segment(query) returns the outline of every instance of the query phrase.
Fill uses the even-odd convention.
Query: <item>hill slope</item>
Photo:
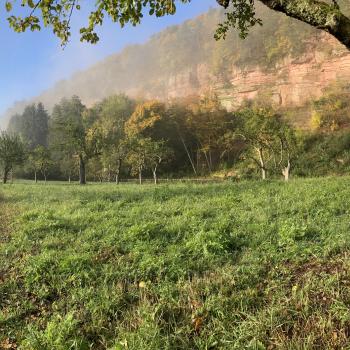
[[[170,98],[202,93],[214,89],[228,108],[233,108],[238,105],[245,99],[254,97],[261,92],[268,92],[275,102],[282,106],[301,105],[322,93],[322,89],[340,76],[346,79],[350,78],[350,55],[344,48],[328,35],[304,24],[259,6],[258,11],[265,25],[255,28],[246,40],[239,39],[236,33],[232,33],[225,41],[216,42],[213,37],[216,26],[222,19],[223,13],[218,10],[213,10],[193,20],[187,21],[181,25],[171,27],[152,37],[146,44],[131,46],[84,71],[74,74],[71,79],[60,82],[33,100],[42,102],[50,109],[60,98],[78,94],[86,104],[90,105],[102,98],[115,93],[124,92],[134,97],[140,96],[165,100]],[[22,109],[26,101],[18,104],[8,111],[8,116]]]

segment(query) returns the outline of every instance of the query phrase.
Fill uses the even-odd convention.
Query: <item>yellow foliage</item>
[[[165,106],[163,103],[156,101],[148,101],[137,106],[134,112],[130,118],[125,125],[125,129],[126,133],[130,136],[134,136],[142,134],[148,130],[152,129],[158,121],[159,121],[164,117],[165,111]]]
[[[311,120],[311,127],[314,129],[319,129],[321,127],[322,123],[322,118],[319,112],[315,111],[312,113]]]

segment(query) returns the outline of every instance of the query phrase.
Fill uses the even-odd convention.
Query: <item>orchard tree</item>
[[[149,139],[145,142],[144,146],[146,149],[146,162],[153,174],[154,184],[158,184],[158,178],[157,173],[159,166],[170,158],[172,154],[171,150],[167,147],[164,141],[153,141]]]
[[[285,181],[289,180],[292,163],[296,158],[298,154],[297,138],[293,129],[280,115],[270,108],[257,108],[246,108],[238,114],[238,125],[236,129],[232,131],[231,139],[233,142],[244,141],[243,154],[257,165],[261,172],[262,179],[265,180],[267,176],[267,171],[276,171],[284,176]]]
[[[74,96],[70,99],[62,99],[61,102],[54,107],[52,115],[51,132],[52,145],[55,150],[60,151],[65,154],[71,154],[78,158],[79,164],[79,184],[86,184],[86,164],[90,158],[97,155],[100,141],[100,138],[98,132],[93,126],[94,122],[94,118],[85,107],[77,96]]]
[[[40,170],[41,161],[40,160],[40,146],[37,146],[34,150],[30,152],[28,158],[27,162],[28,164],[28,168],[34,172],[34,180],[36,184],[38,180],[38,173]]]
[[[108,18],[115,22],[119,23],[121,27],[129,23],[133,25],[139,24],[146,11],[151,15],[159,17],[176,14],[176,3],[189,3],[190,0],[117,0],[113,1],[107,0],[97,0],[94,5],[82,0],[24,0],[20,3],[24,9],[20,9],[16,0],[5,0],[4,5],[8,13],[8,20],[11,27],[18,32],[23,32],[29,29],[33,31],[40,30],[43,25],[51,27],[56,36],[61,39],[62,44],[66,44],[71,34],[71,18],[74,11],[79,11],[85,4],[90,12],[87,25],[80,29],[81,40],[93,43],[97,42],[99,38],[96,32],[96,27],[102,25],[104,20]],[[331,34],[347,47],[350,48],[350,20],[341,8],[336,0],[328,1],[308,0],[211,0],[227,10],[224,22],[219,24],[215,35],[216,39],[224,38],[230,28],[234,27],[238,28],[241,37],[245,38],[252,27],[263,22],[256,16],[255,1],[259,1],[271,9],[285,14],[290,17],[297,19],[312,26],[323,30]]]
[[[143,179],[143,172],[146,167],[147,155],[147,146],[148,140],[144,138],[140,139],[132,138],[134,139],[129,139],[128,143],[129,147],[129,151],[127,155],[127,161],[131,168],[131,174],[136,176],[137,175],[139,179],[139,183],[141,186]]]
[[[122,93],[105,99],[99,103],[92,109],[96,116],[95,128],[99,131],[102,141],[101,159],[103,166],[107,169],[108,175],[108,180],[110,181],[112,172],[115,172],[115,180],[117,184],[119,184],[122,165],[126,157],[128,149],[127,148],[125,130],[125,124],[132,114],[135,106],[135,102]]]
[[[134,138],[129,141],[130,149],[128,156],[128,162],[131,166],[132,175],[138,175],[139,179],[139,184],[142,184],[142,174],[145,169],[150,169],[153,175],[154,183],[158,185],[157,171],[161,163],[169,159],[171,155],[171,151],[166,145],[164,141],[155,141],[150,138]]]
[[[45,147],[40,145],[35,148],[32,152],[31,151],[28,158],[29,168],[31,168],[34,172],[34,180],[36,184],[37,182],[37,177],[39,171],[43,176],[46,183],[47,179],[47,175],[50,169],[53,164],[53,162],[51,158],[51,154],[49,149]]]
[[[73,174],[74,175],[78,175],[78,172],[76,171],[77,163],[77,159],[72,154],[66,153],[67,154],[62,154],[58,160],[59,166],[59,168],[61,172],[67,179],[70,184],[71,182]]]
[[[278,129],[276,131],[276,144],[275,151],[278,158],[278,162],[277,166],[281,169],[281,172],[284,177],[285,181],[289,180],[292,167],[292,162],[297,158],[299,151],[296,134],[293,128],[284,121],[280,120]]]
[[[50,151],[49,149],[43,146],[38,146],[35,150],[34,155],[37,168],[40,171],[44,178],[45,184],[46,182],[48,173],[53,163],[52,163]],[[37,183],[37,177],[35,173],[35,180]]]
[[[253,161],[257,165],[261,172],[262,179],[265,180],[267,176],[267,172],[274,164],[276,167],[276,161],[274,149],[276,141],[276,136],[279,129],[280,117],[271,110],[262,108],[246,108],[238,114],[240,119],[240,126],[233,133],[233,142],[242,139],[246,146],[245,151],[245,156]]]
[[[3,175],[3,183],[6,184],[8,179],[9,174],[13,169],[15,165],[19,165],[24,163],[25,157],[25,152],[23,143],[18,135],[6,133],[5,131],[0,134],[0,166],[2,167]]]

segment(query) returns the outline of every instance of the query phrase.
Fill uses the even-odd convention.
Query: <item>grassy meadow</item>
[[[287,183],[254,181],[237,183],[137,185],[96,184],[84,186],[57,184],[10,184],[0,188],[0,349],[53,350],[114,349],[156,350],[161,349],[341,349],[350,347],[350,177],[298,180]]]

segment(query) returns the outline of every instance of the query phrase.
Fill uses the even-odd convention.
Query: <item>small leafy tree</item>
[[[152,171],[153,176],[154,180],[154,184],[158,184],[158,182],[157,171],[161,163],[162,163],[170,158],[172,152],[171,151],[166,145],[164,141],[153,141],[149,139],[144,141],[144,146],[146,149],[146,162]]]
[[[39,166],[37,158],[36,149],[36,148],[31,152],[29,153],[27,162],[28,166],[28,170],[31,172],[32,170],[34,173],[34,180],[36,184],[38,180],[37,176],[39,170]]]
[[[74,175],[78,175],[78,172],[76,171],[77,163],[77,158],[70,154],[63,154],[63,155],[59,160],[59,164],[60,170],[62,173],[67,179],[70,184],[71,182],[73,174]]]
[[[142,184],[142,174],[145,169],[150,169],[152,172],[155,184],[159,183],[158,182],[157,172],[160,165],[162,163],[170,157],[171,153],[170,149],[166,146],[165,141],[155,141],[150,138],[134,138],[129,141],[130,149],[128,156],[128,162],[131,166],[131,171],[132,175],[138,175],[139,179],[139,183]]]
[[[28,160],[30,164],[30,167],[33,169],[34,173],[34,179],[37,184],[37,173],[40,171],[44,178],[45,182],[47,181],[47,175],[49,170],[52,165],[51,155],[49,149],[45,147],[40,145],[35,148],[30,154]]]
[[[297,142],[297,138],[293,129],[288,124],[281,121],[280,128],[276,134],[277,143],[276,152],[278,156],[279,160],[278,162],[278,166],[281,170],[281,172],[284,177],[285,181],[288,181],[289,179],[292,166],[292,162],[294,161],[297,156],[299,151]]]
[[[262,179],[266,179],[267,171],[276,171],[284,176],[285,181],[289,180],[292,163],[298,152],[296,135],[292,127],[278,114],[274,112],[271,108],[266,107],[264,108],[247,108],[239,114],[239,125],[237,129],[233,131],[234,141],[240,140],[244,142],[243,153],[257,165],[261,172]]]
[[[3,172],[3,183],[6,184],[8,179],[8,176],[11,170],[15,167],[13,166],[23,164],[25,157],[25,153],[24,146],[21,140],[18,135],[14,134],[10,134],[3,131],[0,135],[0,164],[2,168]]]
[[[271,110],[263,108],[247,108],[239,113],[240,122],[240,126],[234,134],[235,138],[239,138],[243,140],[246,145],[245,152],[245,156],[251,159],[257,165],[261,172],[262,179],[265,180],[267,176],[267,172],[270,166],[269,163],[273,163],[275,159],[274,148],[274,144],[276,140],[276,135],[279,128],[280,117]]]
[[[145,144],[147,144],[147,140],[145,139],[140,139],[132,138],[134,139],[129,139],[129,151],[127,157],[127,161],[129,165],[130,163],[131,169],[131,174],[134,175],[138,175],[139,179],[139,183],[141,186],[142,182],[142,179],[143,171],[146,167],[147,154]]]

